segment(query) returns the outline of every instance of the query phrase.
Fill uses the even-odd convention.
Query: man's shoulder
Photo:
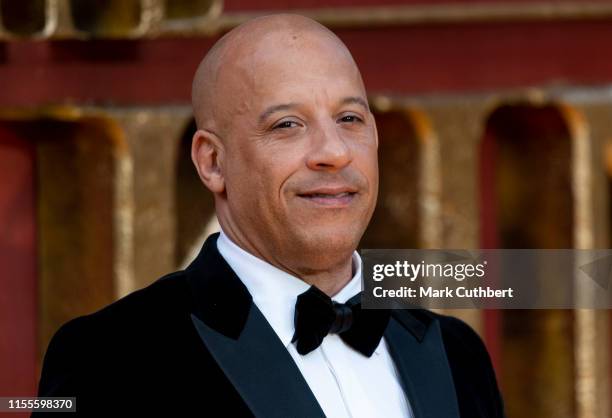
[[[405,327],[411,330],[420,339],[425,335],[429,327],[436,323],[439,327],[443,343],[448,356],[451,360],[462,358],[470,362],[476,361],[490,364],[490,356],[481,337],[469,324],[454,316],[444,314],[421,308],[403,309],[395,310],[393,314]]]
[[[469,325],[459,318],[423,309],[406,309],[396,311],[396,317],[421,322],[427,329],[435,324],[439,327],[443,346],[453,378],[462,414],[466,416],[479,416],[504,417],[503,401],[497,385],[497,381],[490,356],[483,341],[477,332]],[[484,416],[481,411],[488,411]]]
[[[468,323],[457,317],[433,312],[429,312],[439,323],[443,340],[448,353],[450,351],[463,354],[472,358],[476,357],[485,361],[488,365],[490,362],[489,354],[481,337]]]
[[[52,338],[51,345],[55,342],[65,342],[73,340],[89,341],[93,347],[101,342],[107,343],[117,339],[130,340],[141,338],[154,326],[161,330],[167,325],[179,318],[188,317],[191,304],[191,300],[184,271],[178,271],[161,277],[149,285],[133,292],[94,312],[71,319],[60,327]]]
[[[175,314],[189,309],[189,295],[185,272],[181,270],[163,276],[147,286],[130,293],[92,313],[82,316],[80,321],[84,322],[88,320],[109,321],[119,320],[123,321],[132,319],[137,320],[146,317]]]
[[[454,316],[444,314],[421,308],[416,308],[412,309],[398,309],[393,311],[393,315],[404,324],[417,324],[422,327],[425,331],[432,323],[437,322],[444,338],[451,338],[468,339],[481,341],[479,336],[472,327],[462,320]]]

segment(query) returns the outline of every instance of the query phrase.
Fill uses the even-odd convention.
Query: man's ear
[[[200,178],[206,187],[214,193],[223,193],[225,190],[225,183],[220,164],[220,153],[222,156],[223,145],[219,138],[213,133],[207,130],[199,129],[195,132],[192,141],[191,154],[192,160],[198,172]]]

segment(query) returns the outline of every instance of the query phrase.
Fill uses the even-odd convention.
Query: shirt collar
[[[218,251],[223,257],[246,287],[252,296],[254,302],[272,327],[286,348],[290,345],[294,332],[294,319],[295,305],[298,295],[309,289],[310,285],[298,278],[268,263],[244,250],[233,242],[221,230],[217,243]],[[332,299],[337,302],[344,303],[362,290],[361,285],[362,263],[359,254],[355,251],[352,256],[352,261],[354,274],[352,278]]]

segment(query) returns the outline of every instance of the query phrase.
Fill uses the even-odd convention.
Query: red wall
[[[35,394],[38,377],[36,367],[38,358],[36,297],[37,293],[36,219],[35,196],[34,148],[31,143],[21,140],[0,123],[0,331],[0,395],[5,396],[31,396]]]
[[[612,19],[597,21],[557,21],[551,22],[456,24],[337,30],[338,35],[346,42],[360,67],[369,92],[391,92],[397,94],[422,94],[444,92],[467,92],[504,89],[555,84],[576,85],[596,85],[612,83],[612,55],[607,53],[612,40]],[[199,61],[215,39],[165,39],[134,41],[60,41],[51,42],[29,41],[0,44],[0,106],[29,106],[52,103],[170,104],[189,104],[191,79]]]

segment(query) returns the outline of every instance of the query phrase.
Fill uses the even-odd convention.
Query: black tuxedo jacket
[[[77,415],[141,415],[152,413],[174,416],[226,417],[309,418],[324,417],[324,413],[293,360],[252,300],[248,291],[216,249],[217,233],[208,238],[199,255],[186,270],[173,273],[93,314],[77,318],[63,325],[52,338],[46,354],[39,386],[39,396],[76,396]],[[423,310],[395,310],[384,334],[405,391],[416,418],[501,418],[503,414],[502,402],[489,357],[481,340],[473,330],[460,320]]]

